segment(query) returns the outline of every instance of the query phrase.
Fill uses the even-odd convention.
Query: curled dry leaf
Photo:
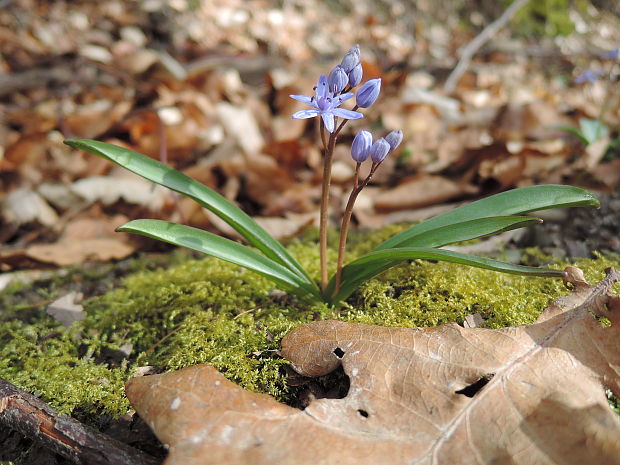
[[[265,395],[247,392],[228,381],[213,368],[202,364],[173,373],[132,379],[127,383],[127,395],[137,410],[171,451],[165,464],[398,464],[555,464],[620,464],[620,421],[607,404],[605,386],[620,395],[620,298],[609,293],[620,274],[611,268],[603,282],[591,287],[577,268],[567,268],[567,279],[575,291],[551,304],[534,325],[498,329],[466,328],[453,324],[427,329],[390,328],[335,321],[322,321],[304,325],[292,331],[282,340],[282,353],[303,376],[321,376],[341,366],[350,379],[350,390],[344,399],[316,399],[303,412],[283,405]],[[596,317],[605,316],[612,325],[602,325]]]
[[[51,264],[58,266],[66,266],[80,264],[86,261],[96,261],[105,262],[111,260],[119,260],[125,258],[134,252],[135,248],[119,239],[109,238],[91,238],[89,239],[80,240],[62,239],[52,244],[36,244],[29,247],[25,250],[26,257],[42,263]]]
[[[221,101],[215,108],[221,123],[229,136],[237,140],[237,141],[246,154],[250,155],[259,153],[264,144],[264,140],[255,117],[248,108],[237,107]]]
[[[456,182],[444,177],[421,173],[405,180],[395,188],[384,191],[376,196],[375,203],[377,210],[382,211],[389,211],[428,206],[468,194],[472,194],[477,192],[477,188],[471,185],[461,182]]]
[[[58,220],[58,216],[54,209],[37,193],[27,188],[20,188],[11,192],[0,205],[0,214],[7,223],[17,226],[31,222],[37,222],[45,226],[52,227]]]

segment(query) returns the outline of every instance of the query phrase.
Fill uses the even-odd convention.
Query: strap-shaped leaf
[[[510,264],[486,258],[470,256],[465,254],[446,250],[423,247],[407,247],[371,252],[353,261],[343,268],[342,281],[340,291],[329,300],[335,304],[345,299],[364,282],[396,265],[404,261],[414,259],[424,259],[444,261],[512,274],[549,277],[563,277],[563,271]],[[334,292],[335,280],[333,277],[328,286],[327,296]]]
[[[271,280],[284,290],[303,297],[309,297],[313,300],[321,300],[315,289],[290,270],[271,259],[247,247],[233,241],[203,230],[162,220],[146,219],[141,219],[128,222],[116,230],[139,234],[204,253],[244,267]]]
[[[488,236],[519,228],[541,223],[543,221],[535,217],[519,216],[502,216],[498,217],[483,218],[452,224],[427,231],[415,236],[408,240],[402,242],[399,248],[406,247],[439,247],[457,242]]]
[[[599,201],[594,195],[583,189],[571,186],[559,185],[537,185],[511,190],[482,199],[460,207],[418,224],[396,235],[377,246],[374,250],[385,250],[391,248],[401,247],[416,236],[431,230],[457,223],[481,218],[516,215],[539,210],[575,206],[600,206]]]
[[[590,141],[583,135],[579,129],[572,126],[566,125],[553,125],[548,128],[550,129],[554,129],[563,131],[568,133],[576,137],[586,146],[590,144]]]
[[[271,236],[250,217],[240,209],[221,195],[199,182],[159,162],[137,152],[110,144],[97,141],[82,139],[71,139],[64,142],[74,148],[83,150],[113,162],[134,173],[146,179],[180,193],[194,200],[215,214],[231,226],[251,244],[270,258],[286,267],[298,275],[306,282],[315,287],[317,286],[301,266],[276,239]]]

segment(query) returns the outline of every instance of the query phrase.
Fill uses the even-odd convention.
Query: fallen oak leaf
[[[372,453],[388,454],[394,443],[377,438],[368,438],[365,444],[358,444],[359,439],[344,432],[331,431],[304,414],[300,410],[281,404],[269,396],[246,391],[228,380],[213,367],[206,365],[197,365],[171,373],[131,379],[126,386],[127,397],[163,443],[170,446],[169,455],[166,464],[289,464],[321,464],[321,452],[330,440],[337,441],[338,445],[346,450],[349,461],[342,463],[362,463]],[[307,454],[308,450],[316,451],[312,454]]]
[[[125,258],[130,255],[135,251],[134,247],[117,238],[92,238],[80,240],[61,239],[55,243],[45,244],[35,244],[28,247],[23,253],[26,257],[45,264],[52,264],[58,266],[66,266],[80,264],[86,261],[96,261],[105,262],[111,260],[119,260]],[[1,263],[4,257],[0,257]]]
[[[620,298],[609,293],[620,274],[612,268],[605,279],[595,286],[589,286],[578,269],[568,267],[566,280],[576,289],[570,294],[553,302],[534,325],[498,329],[466,328],[453,324],[427,329],[391,328],[335,321],[322,321],[304,325],[290,332],[282,341],[282,354],[302,376],[322,376],[341,365],[352,383],[345,399],[316,399],[303,411],[287,407],[264,395],[247,392],[228,381],[211,367],[201,365],[166,374],[132,379],[127,384],[127,397],[164,443],[171,447],[166,464],[287,464],[377,464],[547,464],[620,463],[620,421],[607,404],[605,387],[620,395],[620,323]],[[606,317],[612,326],[601,325],[596,317]]]
[[[456,182],[444,177],[424,173],[420,173],[405,180],[395,187],[379,193],[376,197],[374,203],[377,210],[383,212],[403,209],[423,207],[439,203],[465,195],[477,193],[477,188],[469,184],[461,182]]]

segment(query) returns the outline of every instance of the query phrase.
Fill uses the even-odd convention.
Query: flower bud
[[[371,106],[377,99],[380,91],[381,83],[381,79],[377,78],[368,81],[361,86],[357,93],[356,98],[356,102],[357,106],[363,108],[367,108]]]
[[[359,63],[349,72],[348,77],[350,86],[353,87],[357,86],[361,82],[363,74],[363,71],[361,63]]]
[[[394,151],[400,144],[402,142],[403,136],[403,132],[400,130],[394,130],[389,133],[385,136],[385,140],[389,143],[390,147],[390,151]]]
[[[372,144],[370,148],[369,153],[373,163],[380,163],[383,161],[390,151],[390,145],[384,138],[380,138]]]
[[[352,143],[351,149],[351,153],[352,157],[356,162],[360,163],[366,160],[370,154],[369,150],[372,144],[372,135],[367,130],[361,130],[355,137]]]
[[[348,80],[347,74],[341,66],[337,66],[332,69],[327,79],[329,88],[329,91],[335,94],[340,92],[346,87]]]
[[[357,44],[352,47],[346,54],[343,59],[340,66],[341,66],[347,74],[360,62],[360,48]]]

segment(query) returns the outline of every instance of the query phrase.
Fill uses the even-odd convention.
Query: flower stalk
[[[381,79],[377,78],[365,82],[359,89],[356,95],[350,91],[360,84],[363,75],[359,46],[355,45],[347,52],[340,65],[335,66],[328,75],[322,74],[317,83],[314,96],[290,95],[291,98],[309,105],[311,109],[298,111],[291,116],[296,119],[304,119],[320,116],[319,130],[324,153],[319,227],[320,271],[320,289],[326,299],[329,285],[328,270],[328,246],[327,242],[329,218],[329,200],[334,149],[340,132],[349,119],[361,119],[364,115],[356,110],[363,108],[368,108],[374,104],[378,97],[381,87]],[[373,145],[371,133],[362,130],[356,137],[352,147],[352,157],[357,162],[352,190],[347,203],[342,221],[338,254],[336,282],[336,293],[339,291],[346,246],[346,241],[354,204],[361,190],[369,183],[377,168],[384,159],[402,140],[402,132],[394,131],[384,138],[378,139]],[[361,163],[370,156],[373,163],[369,174],[363,182],[359,184],[359,174]],[[355,95],[356,102],[352,110],[342,109],[340,105]],[[342,118],[340,124],[337,118]]]
[[[346,249],[346,242],[354,205],[359,194],[362,190],[370,181],[380,163],[373,163],[369,174],[363,182],[359,185],[359,174],[361,163],[357,162],[354,178],[353,187],[346,205],[341,226],[338,253],[337,268],[334,294],[339,293],[342,277],[342,270],[344,265],[344,261]]]
[[[337,131],[330,134],[327,144],[324,149],[323,175],[321,196],[319,234],[320,248],[321,291],[323,292],[327,289],[328,278],[327,236],[329,201],[329,194],[331,182],[331,172],[333,160],[333,154],[337,136]],[[324,125],[325,124],[321,123],[321,135],[325,145]]]

